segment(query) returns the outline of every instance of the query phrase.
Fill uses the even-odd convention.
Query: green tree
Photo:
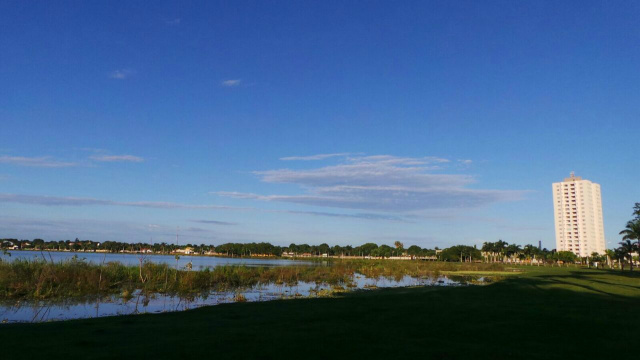
[[[461,245],[457,245],[446,249],[444,249],[440,255],[440,259],[443,261],[448,261],[471,262],[475,259],[481,259],[482,256],[480,251],[476,248],[471,246]]]
[[[378,245],[374,243],[366,243],[353,249],[353,251],[354,255],[359,256],[368,256],[372,255],[373,251],[375,251],[378,247]],[[378,255],[373,255],[376,256]]]
[[[44,248],[45,242],[43,239],[38,239],[40,238],[32,240],[32,243],[35,249],[36,249],[40,250]]]
[[[596,252],[592,252],[592,253],[588,259],[589,263],[593,263],[596,264],[596,268],[598,268],[601,262],[602,263],[604,260],[605,256],[601,255],[600,254]]]
[[[407,249],[407,253],[410,255],[415,256],[422,256],[423,254],[423,249],[416,245],[412,245]]]
[[[624,261],[627,255],[627,254],[624,248],[620,247],[615,249],[614,250],[614,257],[618,262],[619,268],[624,271]]]
[[[317,255],[328,254],[330,253],[330,248],[328,244],[324,243],[322,243],[317,247],[318,253]]]
[[[504,259],[506,249],[509,244],[501,239],[496,242],[485,242],[482,247],[482,251],[486,253],[488,258],[491,258],[491,262],[495,262],[500,261],[501,263]]]
[[[514,257],[518,257],[518,256],[522,251],[521,246],[516,244],[511,244],[507,246],[506,246],[503,251],[506,256],[510,259]]]
[[[577,255],[570,251],[560,251],[555,253],[555,260],[557,261],[561,261],[565,263],[574,263],[578,259]]]
[[[393,248],[387,245],[384,244],[380,246],[375,250],[377,252],[377,256],[379,256],[387,258],[392,256],[393,252]]]
[[[633,214],[635,218],[633,219],[637,222],[638,221],[640,221],[640,202],[636,202],[633,209],[634,209]]]
[[[606,261],[609,268],[612,268],[612,260],[615,259],[615,251],[610,249],[606,249],[605,251]]]
[[[632,241],[627,239],[627,240],[620,242],[620,252],[624,253],[626,258],[630,259],[629,260],[630,267],[630,271],[633,271],[633,252],[637,249],[636,245]]]
[[[636,240],[636,248],[640,248],[640,220],[633,220],[628,222],[627,222],[626,226],[624,230],[620,231],[619,235],[623,235],[622,239],[623,241],[627,240],[630,241]]]

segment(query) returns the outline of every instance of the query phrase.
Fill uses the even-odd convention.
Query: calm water
[[[174,255],[147,255],[116,253],[50,252],[28,251],[10,251],[11,257],[2,256],[2,259],[11,261],[17,259],[45,259],[49,262],[52,258],[54,262],[71,259],[75,254],[80,259],[98,264],[104,262],[119,262],[126,265],[138,265],[139,261],[139,256],[143,256],[144,259],[155,263],[166,263],[174,266],[176,262]],[[194,270],[198,270],[207,267],[213,267],[227,265],[266,266],[314,265],[319,263],[306,261],[279,259],[235,258],[203,256],[193,256],[181,255],[177,265],[182,268],[191,262]]]
[[[24,302],[0,303],[0,321],[4,323],[21,322],[38,322],[123,315],[147,313],[158,313],[174,311],[181,311],[194,308],[233,302],[236,295],[241,293],[249,302],[317,296],[319,292],[332,290],[331,285],[300,282],[296,286],[291,286],[270,284],[265,286],[259,286],[234,292],[211,292],[204,295],[189,298],[156,294],[148,297],[138,293],[128,300],[117,296],[98,298],[82,301],[52,302]],[[464,279],[452,279],[446,276],[435,278],[413,278],[407,275],[400,279],[381,278],[375,279],[356,274],[353,279],[352,287],[346,289],[364,289],[415,286],[457,286],[467,284]]]

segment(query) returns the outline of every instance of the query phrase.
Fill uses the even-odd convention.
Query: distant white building
[[[570,251],[581,257],[590,256],[594,251],[603,255],[606,249],[604,233],[601,194],[600,185],[576,176],[572,172],[569,178],[565,178],[563,182],[553,183],[553,193],[556,241],[556,251]]]
[[[193,248],[189,247],[184,248],[186,249],[177,249],[173,252],[175,253],[189,255],[194,253]]]

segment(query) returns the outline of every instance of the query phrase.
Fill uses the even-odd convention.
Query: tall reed
[[[127,266],[117,262],[94,264],[73,258],[60,262],[17,259],[10,262],[0,260],[0,299],[60,299],[112,294],[133,293],[136,289],[146,293],[156,293],[181,295],[201,293],[212,291],[230,291],[235,289],[267,284],[279,284],[294,285],[300,282],[323,283],[334,285],[347,285],[351,283],[356,273],[372,278],[386,277],[399,279],[405,276],[419,277],[436,276],[444,271],[504,271],[504,266],[500,264],[449,263],[437,262],[373,260],[334,260],[327,266],[295,266],[269,267],[221,266],[195,271],[188,269],[177,269],[170,265],[144,262],[139,266]]]

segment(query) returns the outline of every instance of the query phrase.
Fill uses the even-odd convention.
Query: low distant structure
[[[404,255],[402,256],[394,256],[388,257],[388,259],[395,260],[412,260],[413,258],[412,256]]]
[[[189,247],[184,248],[186,249],[178,249],[173,252],[179,254],[189,255],[194,253],[193,248]]]

